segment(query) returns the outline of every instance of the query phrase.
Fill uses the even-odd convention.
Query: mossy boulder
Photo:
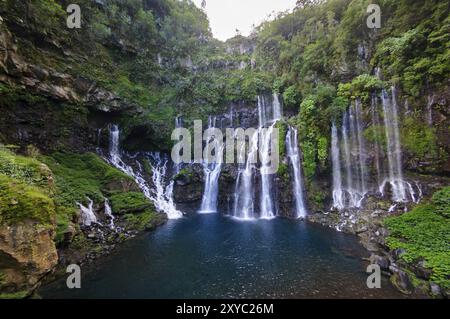
[[[137,231],[147,231],[152,230],[158,226],[164,224],[167,220],[167,216],[164,214],[157,213],[154,209],[148,208],[144,212],[136,214],[127,214],[124,216],[127,224],[127,229]]]
[[[0,271],[1,275],[0,286],[0,297],[11,298],[23,297],[37,287],[41,278],[55,267],[58,261],[58,256],[54,241],[56,214],[54,201],[38,187],[29,185],[0,173]]]
[[[115,194],[110,197],[111,205],[114,214],[121,215],[129,213],[139,213],[144,211],[148,209],[154,205],[146,198],[143,193],[139,192],[128,192],[126,193],[119,193]]]

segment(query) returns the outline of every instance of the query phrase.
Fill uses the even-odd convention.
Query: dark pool
[[[148,235],[127,242],[99,264],[82,269],[82,288],[73,290],[67,289],[64,278],[40,289],[39,295],[45,298],[396,298],[403,297],[390,284],[387,279],[383,279],[382,289],[369,290],[366,285],[366,264],[361,258],[369,256],[359,243],[357,238],[309,223],[279,219],[268,221],[242,222],[217,214],[207,215],[193,215],[177,221],[171,221]]]

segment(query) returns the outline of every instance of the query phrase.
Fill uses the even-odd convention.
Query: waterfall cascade
[[[77,203],[77,204],[80,208],[81,214],[82,224],[85,226],[90,226],[93,224],[97,224],[98,222],[97,218],[94,212],[93,206],[93,202],[94,201],[87,197],[88,201],[88,207],[86,207],[82,204],[81,203]]]
[[[377,183],[368,186],[367,177],[367,165],[368,159],[363,131],[361,103],[357,102],[351,105],[343,117],[340,135],[335,124],[332,125],[332,147],[333,179],[333,207],[339,210],[347,208],[360,208],[364,198],[369,191],[377,192],[384,197],[386,185],[391,186],[392,201],[397,203],[390,208],[394,210],[398,203],[405,203],[409,201],[418,202],[421,197],[421,190],[418,184],[413,185],[405,180],[403,176],[397,100],[395,87],[392,87],[390,96],[386,90],[381,91],[381,97],[372,96],[370,113],[373,127],[373,141],[374,165],[377,176]],[[385,149],[380,143],[383,137],[380,133],[381,124],[380,113],[382,114],[385,134],[384,136],[386,143]],[[381,111],[379,107],[378,99],[381,99]],[[419,191],[417,195],[415,188]]]
[[[302,218],[306,217],[307,213],[305,206],[301,168],[301,159],[299,147],[298,142],[298,133],[296,129],[290,126],[289,127],[286,138],[286,144],[287,154],[291,164],[293,172],[294,177],[293,182],[293,190],[295,199],[296,217],[298,218]]]
[[[361,104],[357,100],[343,115],[341,132],[342,144],[342,148],[336,126],[333,123],[332,132],[332,152],[333,174],[333,206],[338,209],[349,208],[360,208],[367,193],[366,152],[361,119]],[[345,183],[342,179],[345,175]]]
[[[254,163],[258,152],[258,134],[256,131],[249,141],[249,150],[247,156],[246,164],[239,168],[239,171],[235,187],[234,202],[233,216],[240,219],[249,220],[255,218],[254,191],[253,186],[254,182],[253,178],[256,167]],[[245,158],[245,142],[239,152],[239,157]]]
[[[167,166],[169,162],[167,158],[162,157],[160,153],[148,153],[146,155],[152,169],[152,181],[154,186],[151,190],[149,198],[155,203],[155,207],[158,211],[166,213],[169,219],[178,219],[183,217],[182,213],[176,209],[173,199],[173,191],[174,183],[172,179],[168,184],[166,180],[167,172]],[[139,174],[142,174],[142,167],[140,166]]]
[[[204,190],[200,212],[201,213],[217,213],[218,191],[218,184],[222,166],[223,158],[223,149],[224,145],[222,140],[218,146],[216,142],[213,146],[215,151],[214,155],[215,159],[210,159],[204,160],[203,164],[204,178],[205,179],[204,186]],[[216,123],[216,117],[210,117],[209,122],[208,129],[215,129]],[[211,136],[212,139],[215,136]],[[208,140],[207,143],[211,143]]]
[[[273,201],[272,180],[273,176],[269,172],[270,163],[271,143],[271,139],[273,134],[273,130],[276,122],[270,126],[266,132],[262,132],[262,127],[259,129],[260,133],[261,142],[260,149],[260,157],[261,165],[260,169],[261,179],[261,185],[260,208],[260,218],[265,219],[270,219],[276,217],[276,212]]]
[[[273,179],[273,174],[269,174],[268,167],[270,164],[271,152],[274,152],[271,141],[273,136],[273,132],[277,121],[282,118],[282,107],[278,95],[274,94],[271,100],[264,96],[258,96],[257,100],[259,129],[249,138],[246,164],[239,167],[238,177],[236,182],[232,215],[237,218],[242,219],[253,219],[258,217],[262,219],[273,219],[277,214],[277,209],[273,197],[273,191],[272,187]],[[256,172],[259,172],[261,184],[261,190],[258,203],[259,207],[259,213],[256,212],[254,185],[257,177]],[[238,157],[245,158],[245,144],[242,149],[238,150]],[[260,164],[259,166],[255,163],[259,154]]]
[[[332,190],[333,204],[334,208],[341,210],[345,208],[344,193],[342,187],[342,181],[341,168],[340,155],[339,142],[338,131],[335,124],[333,122],[332,127],[332,158],[333,180],[333,192]]]
[[[107,198],[106,197],[104,201],[104,206],[105,214],[108,218],[109,220],[109,227],[114,230],[116,228],[115,225],[114,220],[115,222],[115,218],[113,214],[112,209]]]
[[[111,164],[126,174],[134,179],[146,197],[153,202],[158,211],[167,214],[169,219],[176,219],[180,218],[184,215],[177,210],[173,201],[173,181],[169,182],[165,187],[166,182],[167,168],[168,160],[163,160],[159,153],[152,153],[146,154],[152,168],[152,176],[153,186],[151,188],[143,176],[143,171],[142,166],[139,161],[135,161],[139,169],[135,170],[129,165],[122,160],[119,144],[120,138],[120,132],[117,125],[112,125],[110,133],[110,155],[109,160]]]

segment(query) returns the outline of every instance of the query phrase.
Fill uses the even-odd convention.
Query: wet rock
[[[70,244],[74,238],[77,232],[75,226],[72,224],[70,224],[67,228],[63,235],[64,236],[63,245],[66,246]]]
[[[432,282],[431,284],[430,282],[430,291],[432,296],[434,297],[441,298],[442,296],[442,292],[440,287],[436,284]]]
[[[393,285],[400,291],[405,294],[409,294],[408,295],[412,293],[414,289],[414,287],[407,273],[403,271],[398,269],[391,277],[390,280]]]
[[[378,256],[380,255],[372,254],[370,258],[370,263],[378,265],[383,270],[388,270],[389,268],[390,263],[388,259],[389,258]]]
[[[396,249],[392,251],[392,254],[394,258],[398,260],[406,251],[403,249]]]
[[[432,272],[431,270],[425,267],[425,262],[423,261],[419,261],[418,263],[414,265],[414,273],[420,278],[427,280],[429,280],[431,276]]]

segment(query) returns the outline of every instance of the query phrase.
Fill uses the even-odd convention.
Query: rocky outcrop
[[[193,165],[190,165],[182,169],[174,178],[175,183],[174,188],[174,201],[179,204],[191,204],[200,202],[202,200],[203,188],[203,169],[202,165],[197,164]]]
[[[60,102],[71,103],[82,103],[96,110],[104,112],[115,112],[133,109],[138,109],[137,105],[131,103],[121,98],[113,93],[98,86],[95,82],[82,77],[76,77],[70,74],[58,72],[54,69],[40,65],[33,64],[24,59],[18,52],[15,38],[9,31],[4,23],[0,25],[0,82],[20,87],[35,94],[47,97]]]
[[[58,256],[53,238],[53,230],[30,220],[16,225],[0,225],[0,298],[4,294],[15,294],[20,291],[24,296],[37,287],[41,279],[53,269],[58,264]]]

